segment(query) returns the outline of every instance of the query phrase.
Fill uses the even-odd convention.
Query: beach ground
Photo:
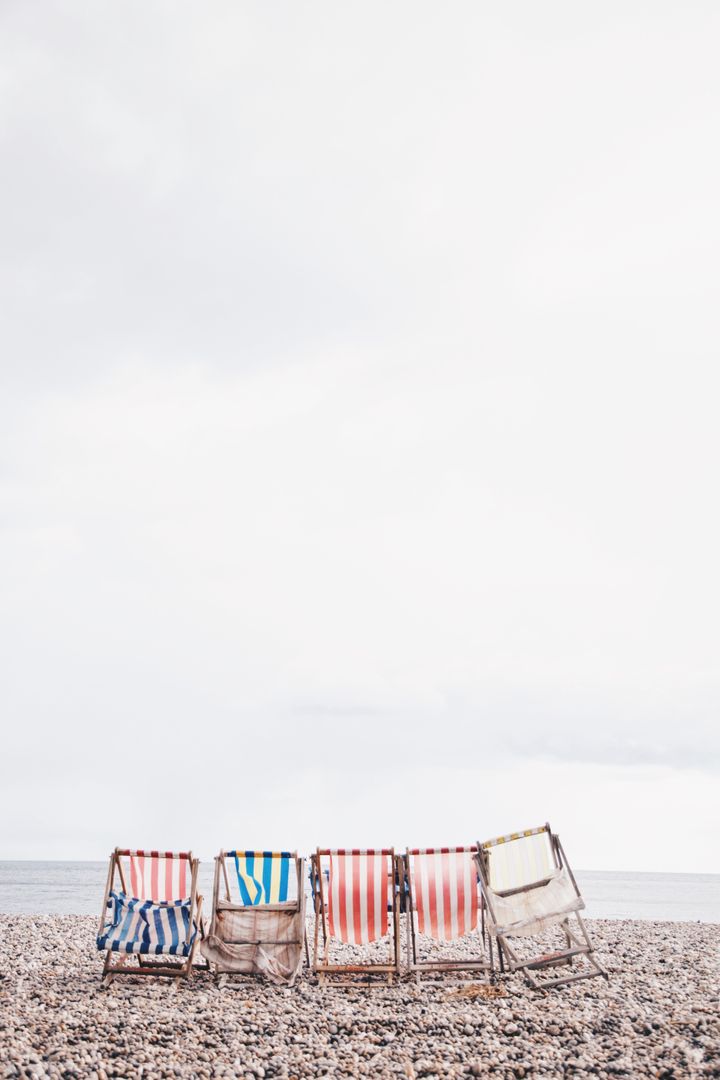
[[[483,980],[461,985],[449,978],[418,985],[408,978],[393,986],[321,987],[307,973],[291,991],[244,979],[237,987],[219,989],[206,971],[179,987],[159,979],[116,980],[108,990],[100,989],[101,955],[93,948],[97,921],[87,916],[1,916],[0,924],[0,1076],[47,1077],[286,1077],[334,1076],[465,1077],[472,1076],[556,1078],[572,1076],[684,1078],[720,1076],[720,925],[593,920],[588,925],[610,982],[597,978],[541,994],[533,993],[518,975],[499,980],[502,996],[484,997],[475,989]]]

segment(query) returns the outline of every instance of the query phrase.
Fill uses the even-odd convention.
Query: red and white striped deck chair
[[[422,971],[473,971],[490,968],[485,949],[484,933],[479,926],[481,907],[477,870],[474,859],[475,847],[467,847],[407,849],[403,862],[407,920],[407,967],[416,973],[418,980]],[[477,947],[475,956],[456,957],[444,944],[474,935]],[[420,938],[433,938],[428,957],[420,959]]]
[[[178,978],[191,976],[194,955],[199,939],[203,934],[202,897],[197,895],[198,862],[189,851],[177,853],[116,848],[110,858],[106,888],[97,939],[97,949],[107,953],[102,975],[106,985],[117,975],[163,975]],[[128,962],[137,955],[138,965],[133,966]]]
[[[393,849],[317,849],[311,860],[311,876],[315,913],[314,956],[313,968],[321,980],[328,974],[385,974],[390,982],[393,974],[399,974],[398,896],[396,856]],[[331,963],[329,956],[332,941],[340,943],[342,963]],[[389,953],[387,960],[378,955],[373,943],[388,939]],[[322,957],[319,938],[322,927]],[[358,947],[363,947],[363,953],[358,953]]]
[[[580,914],[585,905],[559,839],[547,823],[541,827],[494,838],[479,845],[475,857],[487,914],[487,927],[490,944],[496,942],[501,970],[521,971],[534,989],[546,988],[596,976],[608,977],[593,955],[594,949]],[[552,976],[558,967],[572,968],[576,960],[579,966],[569,973],[540,980],[534,974],[547,969]],[[522,945],[525,940],[544,936],[549,939],[539,946],[545,950],[540,955]],[[559,932],[564,936],[559,949],[550,939]]]

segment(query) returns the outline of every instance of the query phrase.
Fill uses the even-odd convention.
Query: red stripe
[[[418,916],[418,929],[420,933],[426,933],[426,915],[423,893],[424,871],[423,859],[419,858],[414,862],[414,882],[415,904]],[[414,854],[421,854],[417,852]]]
[[[184,899],[188,896],[187,887],[187,860],[181,860],[179,868],[179,889],[180,895],[177,899]]]
[[[361,887],[360,874],[360,856],[355,854],[352,858],[352,901],[353,923],[353,940],[359,944],[362,936],[360,891]]]
[[[464,862],[460,860],[456,860],[457,866],[457,916],[458,936],[462,937],[468,930],[465,924],[465,867]]]
[[[173,891],[172,868],[173,864],[171,859],[166,857],[164,860],[165,868],[165,895],[164,899],[169,901],[175,899],[179,899],[183,897],[175,897],[172,895]]]
[[[380,906],[381,908],[381,924],[378,934],[376,926],[376,933],[378,937],[382,937],[386,935],[388,928],[388,902],[392,895],[390,891],[391,879],[391,875],[393,872],[392,853],[387,851],[387,856],[383,859],[384,867],[381,862],[382,879],[385,883],[384,899]]]
[[[138,874],[137,859],[130,857],[130,891],[133,897],[141,897],[140,888],[138,878]]]
[[[327,904],[328,908],[328,928],[330,936],[336,936],[335,917],[333,897],[333,888],[335,869],[333,860],[331,856],[329,871]],[[322,879],[322,866],[320,862],[319,869],[320,878]]]
[[[435,862],[435,858],[429,858],[426,863],[428,872],[428,886],[429,912],[430,933],[433,937],[437,936],[438,921],[437,902],[437,887]]]
[[[348,942],[348,867],[344,854],[340,854],[338,861],[338,902],[340,906],[340,932],[339,936],[342,942]]]
[[[368,864],[367,887],[367,916],[368,936],[371,941],[376,939],[377,935],[377,928],[375,918],[375,912],[376,882],[374,857],[370,857]]]
[[[452,925],[450,908],[451,904],[450,883],[450,864],[448,852],[441,855],[441,871],[443,898],[444,926],[446,935],[451,937],[451,925]]]
[[[150,888],[151,892],[150,898],[154,903],[159,899],[159,887],[158,878],[159,864],[158,860],[155,856],[151,856],[150,861],[150,870],[151,884]]]

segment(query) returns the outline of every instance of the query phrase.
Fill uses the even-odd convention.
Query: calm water
[[[587,916],[602,918],[626,918],[681,921],[720,922],[720,875],[663,874],[578,871],[576,876],[587,905]],[[20,862],[0,861],[0,913],[59,913],[100,914],[108,864],[93,862]],[[212,862],[205,862],[200,868],[201,890],[209,901],[212,895]]]

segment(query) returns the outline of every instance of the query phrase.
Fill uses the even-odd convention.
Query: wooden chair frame
[[[495,974],[492,950],[492,936],[496,938],[500,973],[521,971],[533,990],[546,989],[598,976],[608,979],[608,975],[595,959],[593,946],[579,911],[570,912],[555,924],[565,936],[567,948],[527,958],[520,958],[509,940],[513,937],[512,931],[505,931],[498,928],[493,905],[488,850],[499,843],[512,842],[527,835],[547,833],[555,870],[566,869],[577,896],[581,894],[559,838],[546,823],[542,828],[514,834],[509,838],[499,838],[478,844],[475,855],[484,903],[487,908],[489,924],[496,931],[489,933],[491,971]],[[575,957],[584,957],[590,966],[590,971],[578,971],[551,979],[537,980],[532,972],[563,966],[572,966]],[[550,883],[550,876],[536,882],[498,892],[502,898],[528,892]],[[578,926],[571,926],[570,919],[574,916]]]
[[[477,960],[461,959],[456,960],[450,959],[421,962],[418,958],[418,932],[415,927],[415,914],[416,906],[414,888],[411,872],[411,858],[424,852],[406,848],[405,856],[398,856],[399,880],[404,887],[406,924],[406,963],[408,971],[415,974],[419,984],[422,973],[444,973],[466,971],[491,971],[491,963],[486,955]],[[480,929],[484,953],[487,946],[487,941],[483,895],[479,893],[478,906]],[[464,849],[453,848],[448,850],[453,852],[464,851],[474,856],[478,849],[474,845]]]
[[[101,979],[102,986],[109,986],[115,976],[161,976],[179,979],[192,977],[194,956],[200,940],[204,935],[204,926],[202,917],[203,897],[197,894],[199,860],[193,857],[191,852],[173,853],[173,857],[187,859],[191,870],[190,909],[188,931],[186,937],[186,945],[196,923],[198,930],[188,956],[177,962],[166,959],[159,961],[148,961],[148,954],[115,952],[107,948]],[[100,919],[98,935],[103,933],[107,916],[107,906],[117,873],[124,894],[129,896],[121,859],[125,857],[142,856],[165,856],[165,852],[123,849],[116,847],[110,857],[106,886]],[[136,956],[138,965],[131,965],[130,961]],[[117,957],[116,963],[112,963],[113,954]],[[202,963],[201,968],[207,969],[208,965]]]
[[[256,905],[233,904],[226,860],[232,853],[221,850],[215,861],[212,916],[209,937],[216,936],[222,872],[226,904],[231,905],[230,910],[244,911],[251,909],[257,911],[269,911],[304,912],[305,904],[304,884],[305,880],[305,859],[296,852],[289,853],[294,860],[297,879],[297,900],[278,903],[267,903]],[[233,943],[261,946],[265,944],[276,945],[295,945],[304,944],[305,960],[309,966],[309,952],[306,930],[301,941],[281,941],[265,942],[261,940]],[[217,963],[213,963],[215,978],[225,977],[243,974],[238,972],[224,971]],[[254,851],[254,855],[281,857],[279,853],[273,853]],[[295,977],[288,985],[293,985]]]
[[[365,850],[351,849],[317,849],[311,857],[310,875],[315,916],[313,962],[312,967],[322,986],[328,975],[334,976],[353,975],[385,975],[389,984],[394,976],[400,975],[399,898],[398,890],[395,885],[398,868],[394,849],[378,849],[376,853],[389,859],[391,890],[391,918],[389,922],[389,954],[387,963],[347,964],[330,964],[329,959],[330,938],[327,919],[327,905],[322,864],[322,859],[338,853],[366,855]],[[319,937],[321,926],[323,939],[321,958]]]

